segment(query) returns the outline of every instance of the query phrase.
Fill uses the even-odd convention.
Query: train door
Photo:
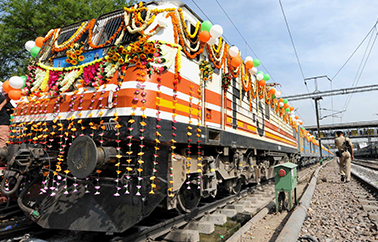
[[[215,68],[211,79],[202,82],[202,115],[202,124],[209,129],[209,139],[220,139],[219,134],[222,127],[222,105],[225,105],[222,101],[222,89],[221,70]]]

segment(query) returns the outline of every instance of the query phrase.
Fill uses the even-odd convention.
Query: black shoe
[[[344,183],[349,183],[351,181],[347,181]]]
[[[343,174],[341,177],[341,181],[343,182],[345,178],[345,176]]]

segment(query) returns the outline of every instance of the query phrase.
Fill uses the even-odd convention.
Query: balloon
[[[267,81],[270,79],[270,75],[268,74],[264,74],[264,80]]]
[[[10,99],[15,100],[19,100],[21,97],[22,91],[19,89],[13,89],[11,90],[10,90],[8,95]]]
[[[207,44],[212,45],[220,43],[219,42],[218,38],[212,37],[208,40]]]
[[[36,46],[34,47],[30,50],[30,52],[33,58],[37,58],[36,57],[38,54],[40,50],[40,48]]]
[[[229,49],[229,53],[231,57],[235,57],[239,54],[239,50],[238,47],[234,46],[233,46]]]
[[[207,31],[201,31],[199,35],[199,38],[201,42],[207,42],[209,41],[211,37],[209,32]]]
[[[285,111],[288,112],[291,110],[288,108],[286,108]]]
[[[36,46],[41,48],[43,46],[44,42],[44,37],[37,37],[35,41],[35,44]]]
[[[32,48],[36,46],[35,42],[30,40],[26,42],[25,45],[25,49],[30,52]]]
[[[260,88],[261,87],[265,86],[265,84],[266,84],[264,80],[260,80],[259,83]]]
[[[211,22],[207,20],[205,21],[201,24],[201,31],[207,31],[209,32],[212,26],[213,26]]]
[[[13,89],[9,84],[9,81],[8,80],[4,82],[2,88],[3,86],[3,90],[8,93],[9,91]]]
[[[281,91],[277,90],[276,89],[276,94],[274,94],[278,97],[280,97],[282,95]]]
[[[245,62],[249,61],[253,61],[252,57],[248,56],[245,58]]]
[[[17,76],[12,76],[9,80],[9,84],[12,88],[16,89],[20,89],[24,86],[25,82],[24,81],[21,77]]]
[[[294,111],[294,107],[290,107],[290,111]]]
[[[269,90],[270,94],[274,95],[276,92],[277,91],[273,88]],[[264,80],[265,80],[265,79],[264,78]]]
[[[168,23],[166,18],[162,16],[159,15],[158,19],[157,17],[157,23],[160,27],[165,28],[167,26],[167,22]]]
[[[288,101],[287,99],[283,99],[283,103],[285,104],[289,102]]]
[[[258,71],[257,74],[261,74],[263,75],[265,74],[261,71]]]
[[[279,102],[279,107],[283,108],[282,107],[284,106],[283,102]]]
[[[210,30],[210,32],[211,36],[216,38],[220,37],[223,33],[223,28],[219,25],[215,24],[217,25],[213,25]]]
[[[257,68],[256,67],[252,67],[249,71],[249,72],[251,75],[255,75],[257,72]]]
[[[279,102],[283,102],[283,99],[281,98],[280,97]]]
[[[284,103],[284,107],[285,109],[290,107],[289,106],[287,103],[286,103]]]
[[[295,118],[297,121],[299,117],[297,116],[295,116]]]
[[[247,61],[246,62],[246,68],[249,69],[253,68],[254,64],[253,61],[249,60]]]
[[[259,73],[256,75],[257,80],[260,80],[258,81],[263,80],[263,74]]]
[[[273,93],[272,98],[272,99],[276,99],[276,97]]]
[[[242,61],[240,57],[238,56],[234,57],[233,57],[231,61],[231,65],[234,67],[236,67],[240,66],[240,65]]]
[[[261,64],[260,63],[259,59],[254,59],[253,62],[254,62],[254,66],[257,67]]]

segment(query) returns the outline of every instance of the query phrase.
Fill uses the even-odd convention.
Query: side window
[[[265,117],[268,121],[270,118],[270,105],[265,103],[265,111],[264,115],[265,113]]]

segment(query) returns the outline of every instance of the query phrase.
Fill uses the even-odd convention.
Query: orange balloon
[[[300,125],[303,125],[303,122],[300,122]]]
[[[250,61],[250,60],[246,62],[246,68],[249,69],[253,68],[254,66],[254,65],[253,61]]]
[[[19,89],[12,89],[14,90],[10,90],[8,95],[10,99],[15,100],[19,100],[21,97],[22,91]]]
[[[287,109],[285,108],[289,108],[289,106],[286,102],[286,104],[284,104],[284,108]]]
[[[238,56],[234,57],[233,57],[231,61],[231,65],[236,68],[236,67],[240,66],[240,65],[242,61],[240,57]]]
[[[295,116],[295,118],[297,121],[299,117],[297,116]]]
[[[281,98],[280,97],[279,102],[283,102],[283,98]]]
[[[13,89],[10,85],[8,80],[4,82],[3,85],[3,89],[7,94],[10,90],[14,90]]]
[[[207,31],[201,31],[199,35],[199,38],[201,42],[206,42],[210,40],[211,36],[209,32]]]
[[[294,109],[294,107],[290,107],[290,111],[293,111]]]
[[[44,42],[44,37],[37,37],[35,41],[35,45],[40,48],[43,46]]]
[[[277,91],[273,88],[269,90],[270,94],[274,95],[276,92]]]
[[[265,84],[266,84],[264,80],[260,80],[259,83],[260,88],[261,87],[265,86]]]

